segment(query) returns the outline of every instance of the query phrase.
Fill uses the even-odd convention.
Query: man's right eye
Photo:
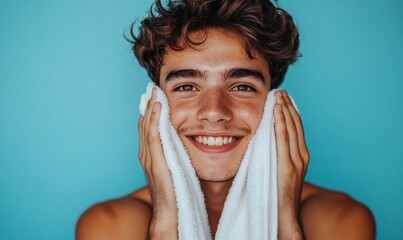
[[[174,91],[179,91],[184,92],[191,91],[195,91],[196,89],[193,85],[187,84],[183,84],[185,85],[181,85],[175,88]]]

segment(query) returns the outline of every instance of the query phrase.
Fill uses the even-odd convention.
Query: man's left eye
[[[179,91],[183,92],[190,91],[195,91],[196,89],[195,87],[189,84],[184,84],[186,85],[182,85],[175,88],[175,91]]]
[[[255,89],[248,85],[242,84],[240,85],[235,86],[232,90],[235,91],[243,91],[248,92],[253,91],[254,93]]]

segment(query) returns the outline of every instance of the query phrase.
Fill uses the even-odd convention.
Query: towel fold
[[[278,212],[277,193],[277,163],[273,108],[275,104],[274,93],[276,89],[269,92],[266,100],[262,119],[255,135],[250,141],[241,163],[239,170],[234,179],[228,194],[215,236],[216,240],[233,239],[247,239],[252,240],[277,239]],[[175,129],[170,121],[168,100],[162,90],[157,87],[157,99],[162,105],[159,123],[159,130],[164,154],[166,158],[168,167],[171,172],[176,197],[178,212],[178,232],[180,240],[205,240],[212,239],[203,195],[198,178],[193,167],[189,156]],[[148,101],[151,97],[154,84],[149,82],[145,93],[141,96],[140,111],[143,116]]]

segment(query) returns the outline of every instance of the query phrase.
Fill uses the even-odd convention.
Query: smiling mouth
[[[210,146],[223,146],[235,143],[236,142],[240,139],[240,137],[230,136],[231,137],[225,136],[214,137],[212,136],[191,136],[192,140],[203,145]]]

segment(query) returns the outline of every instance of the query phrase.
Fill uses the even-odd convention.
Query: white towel
[[[277,199],[277,163],[273,108],[275,104],[274,89],[268,93],[262,119],[255,135],[250,141],[237,174],[234,179],[225,203],[216,234],[215,239],[219,240],[230,239],[245,239],[252,240],[277,239],[278,212]],[[159,130],[164,154],[167,160],[167,165],[171,172],[175,191],[178,211],[178,232],[180,240],[204,240],[211,239],[210,227],[208,221],[204,198],[198,178],[193,168],[188,154],[169,118],[169,107],[167,99],[162,90],[157,87],[157,99],[162,105],[159,123]],[[141,98],[140,107],[140,112],[143,116],[148,101],[151,97],[154,84],[149,83],[146,91]]]

